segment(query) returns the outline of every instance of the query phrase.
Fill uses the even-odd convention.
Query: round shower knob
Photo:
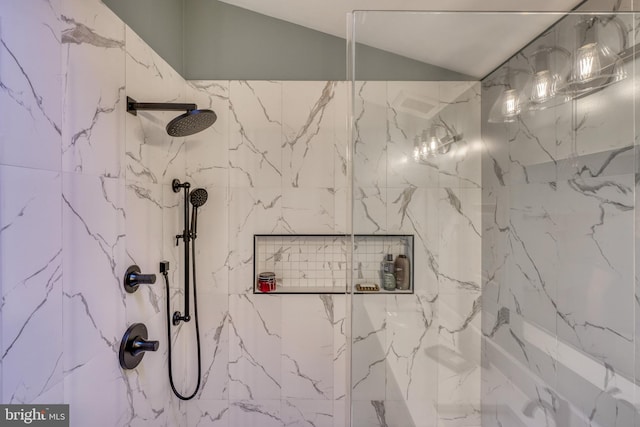
[[[129,327],[122,338],[119,354],[119,360],[120,364],[123,369],[134,369],[141,362],[146,351],[157,351],[159,347],[159,341],[148,341],[148,332],[146,326],[141,323],[135,323]]]

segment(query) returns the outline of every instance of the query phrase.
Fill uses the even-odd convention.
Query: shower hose
[[[168,372],[170,384],[174,394],[181,400],[189,400],[195,397],[200,387],[201,379],[201,347],[199,330],[196,279],[195,248],[195,239],[191,240],[192,246],[192,255],[193,283],[193,295],[197,352],[197,363],[198,367],[197,382],[195,389],[192,394],[188,396],[184,396],[178,392],[174,384],[172,372],[171,316],[170,313],[170,296],[168,272],[163,270],[166,292],[167,333],[168,351]],[[189,286],[188,282],[185,286]]]

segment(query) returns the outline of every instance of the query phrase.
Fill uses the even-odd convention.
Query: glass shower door
[[[635,277],[636,112],[635,17],[632,13],[450,13],[374,11],[353,13],[350,49],[352,125],[352,260],[350,397],[352,426],[530,426],[635,425],[638,421],[636,334],[638,295]],[[412,235],[410,292],[384,289],[384,259],[389,252],[394,260],[406,249],[361,242],[358,235]],[[375,63],[370,46],[400,54]],[[359,292],[356,285],[376,281],[381,290]]]

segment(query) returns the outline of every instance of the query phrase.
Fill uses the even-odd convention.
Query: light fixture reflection
[[[541,110],[569,100],[568,96],[558,94],[558,89],[566,84],[566,76],[568,72],[570,53],[563,48],[555,47],[542,47],[534,53],[534,72],[531,83],[531,94],[529,100],[529,110]],[[553,53],[556,59],[561,58],[561,60],[555,62],[553,68],[550,57]],[[560,67],[555,64],[559,63],[564,66],[564,74]]]
[[[415,162],[419,163],[426,162],[433,160],[437,157],[446,154],[450,151],[452,144],[462,140],[462,134],[456,133],[455,130],[445,124],[435,123],[428,128],[422,131],[420,135],[414,138],[414,146],[412,156]]]
[[[509,68],[507,68],[505,78],[505,87],[500,94],[491,109],[490,112],[488,121],[491,123],[515,122],[522,110],[523,97],[520,91],[516,89],[516,73],[522,73],[522,71]]]
[[[571,76],[564,90],[574,96],[579,96],[620,81],[626,78],[627,74],[623,66],[622,58],[609,47],[599,39],[598,30],[612,24],[618,32],[620,43],[620,53],[627,48],[627,35],[623,23],[616,17],[594,17],[582,18],[576,26],[576,44],[577,48],[574,57]]]

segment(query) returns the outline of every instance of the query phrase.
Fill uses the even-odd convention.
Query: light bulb
[[[550,99],[555,95],[555,89],[553,79],[549,70],[544,70],[535,74],[533,80],[531,101],[535,103],[542,103]]]
[[[419,162],[420,160],[420,148],[418,144],[416,143],[414,146],[413,151],[412,158],[413,156],[414,161]]]
[[[421,144],[420,155],[421,159],[425,159],[428,157],[429,153],[428,145],[427,145],[426,141],[423,141],[422,146]]]
[[[574,72],[574,80],[577,82],[587,82],[596,78],[599,77],[601,68],[600,59],[598,51],[598,45],[595,43],[589,43],[579,48],[576,54],[576,58]]]
[[[502,113],[505,119],[512,119],[519,114],[521,110],[519,96],[516,90],[512,89],[509,89],[504,92],[502,107]]]

